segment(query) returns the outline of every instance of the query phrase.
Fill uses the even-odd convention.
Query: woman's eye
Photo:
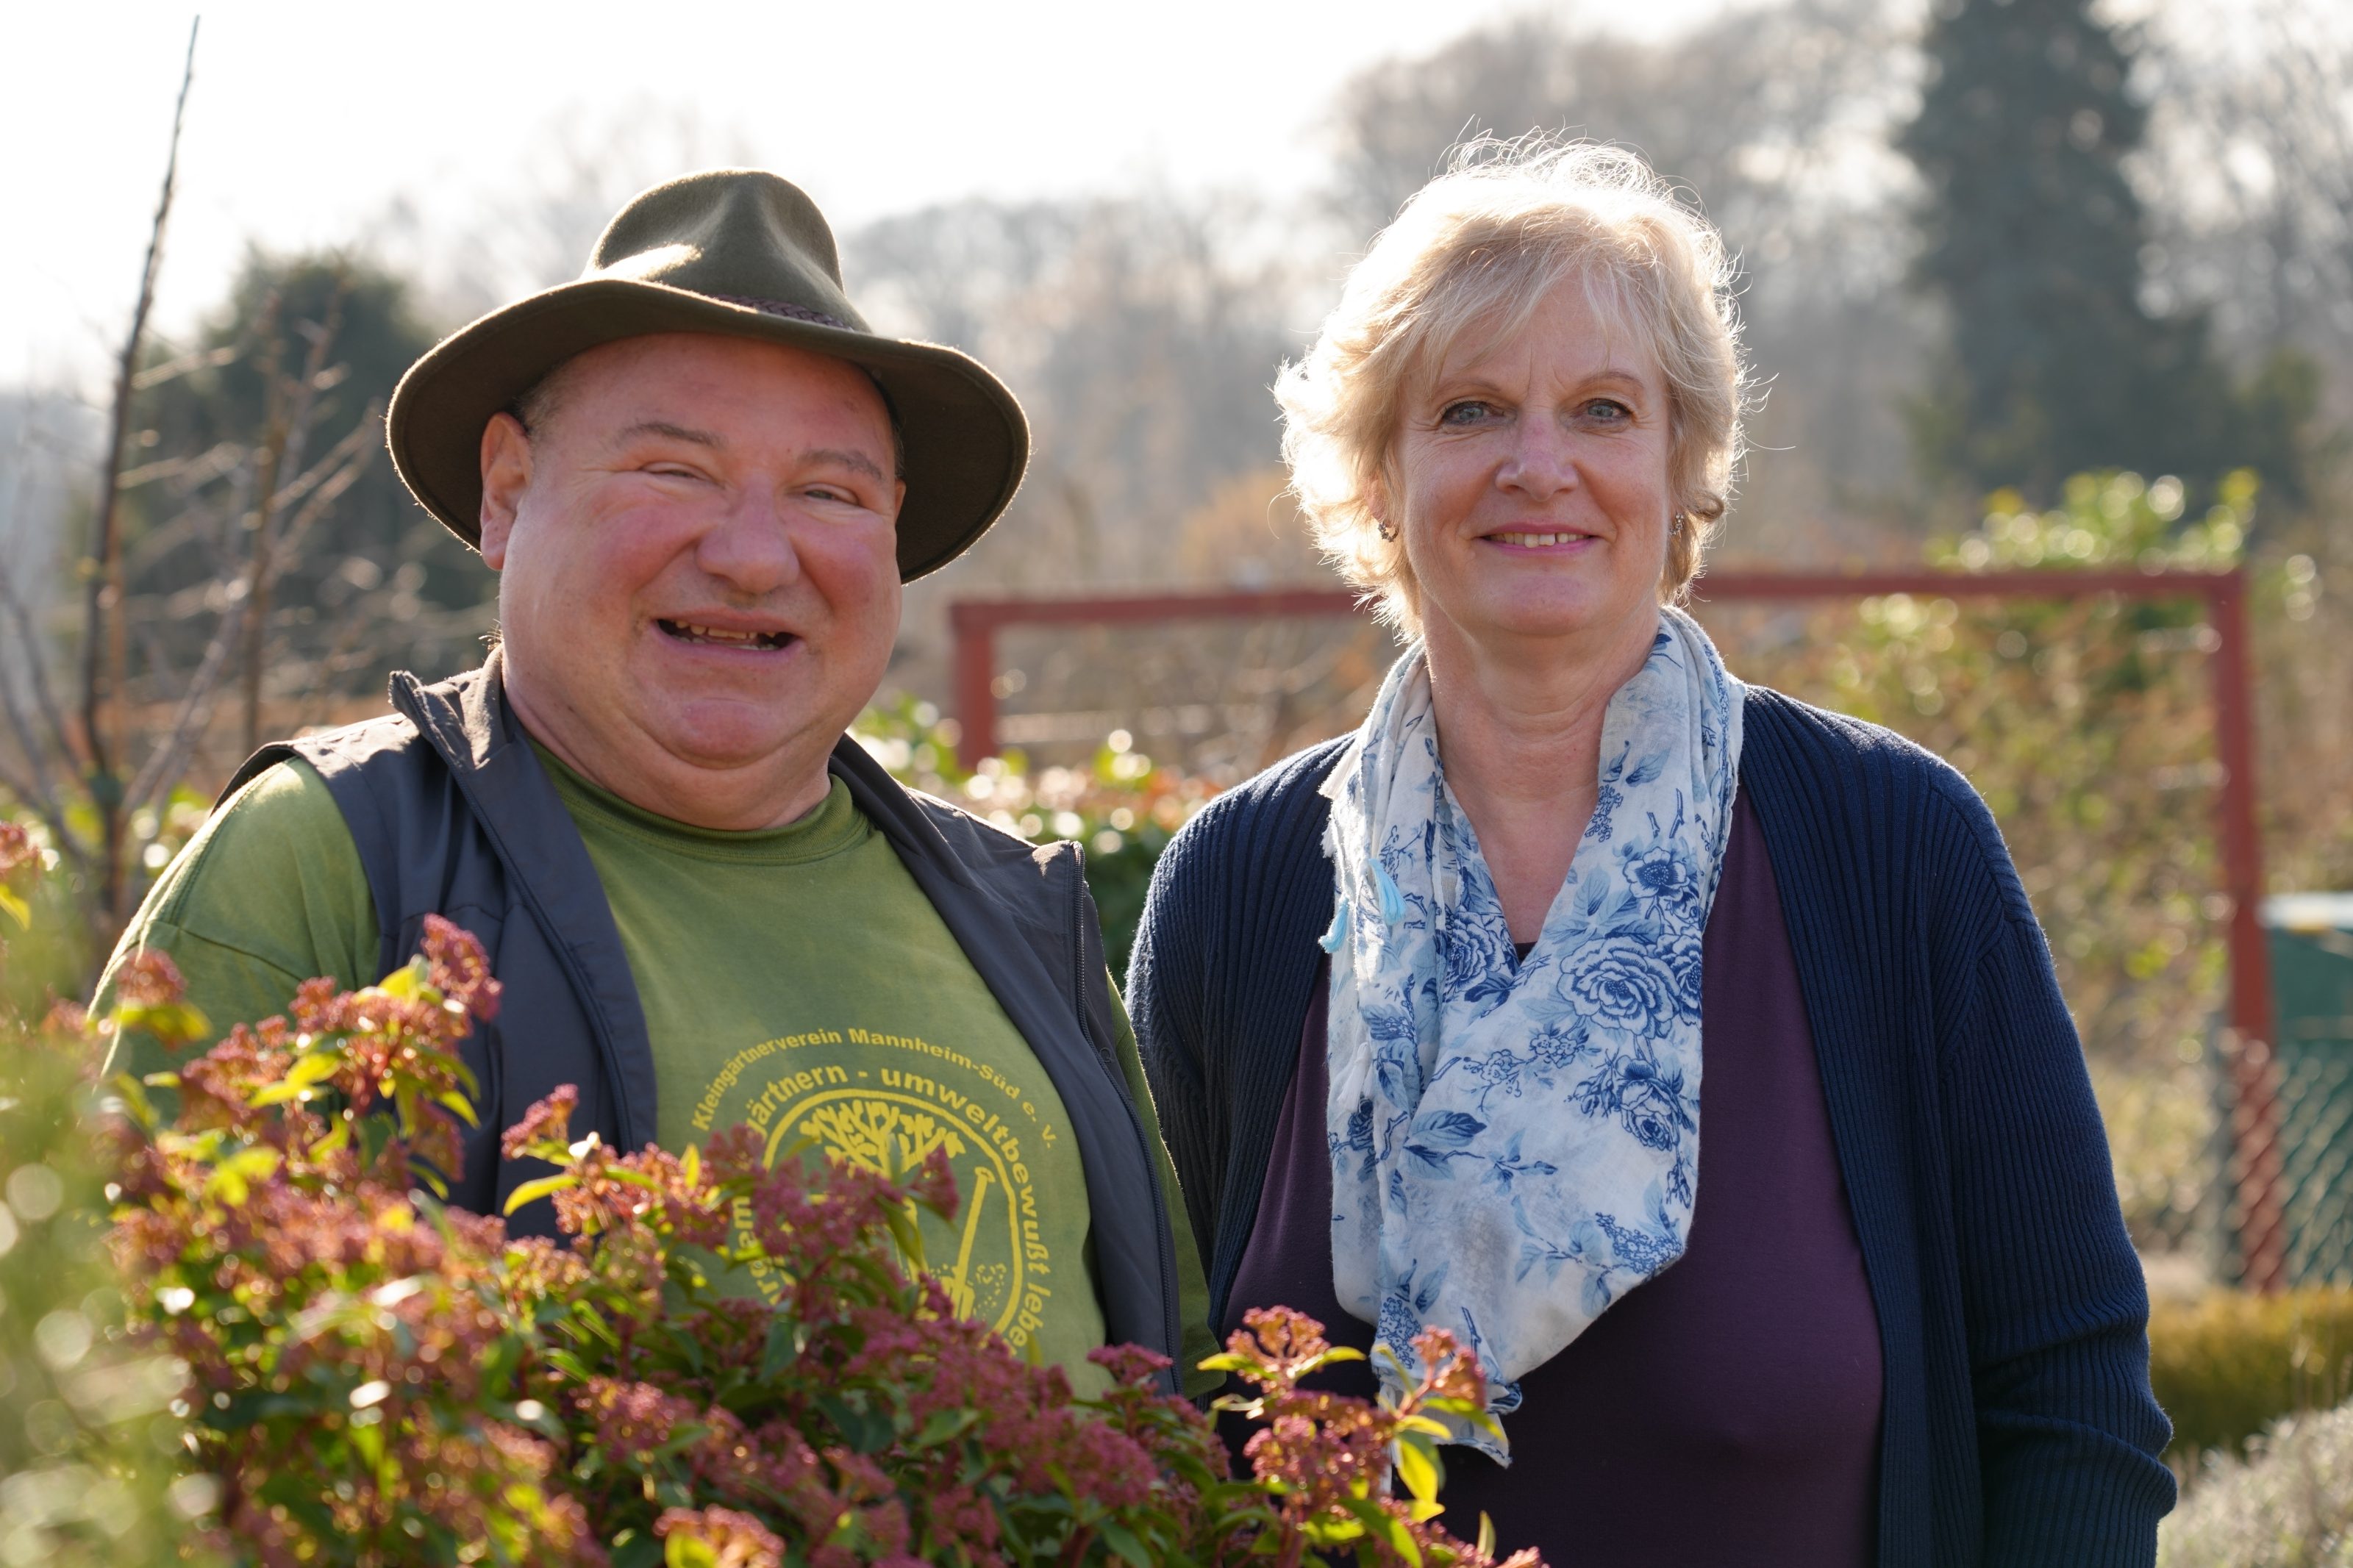
[[[1591,400],[1584,405],[1583,412],[1589,418],[1607,423],[1626,422],[1632,418],[1631,411],[1625,404],[1614,399],[1602,398]]]
[[[1496,411],[1493,405],[1479,400],[1463,400],[1445,405],[1440,416],[1440,425],[1447,426],[1461,426],[1478,424],[1493,416]]]

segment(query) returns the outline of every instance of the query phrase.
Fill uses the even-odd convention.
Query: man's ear
[[[509,413],[495,414],[484,426],[480,448],[481,498],[479,516],[481,555],[486,564],[495,571],[503,567],[509,539],[532,474],[532,441],[521,422]]]

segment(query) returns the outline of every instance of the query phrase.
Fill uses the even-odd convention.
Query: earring
[[[1671,525],[1671,531],[1673,534],[1680,535],[1683,531],[1685,521],[1684,514],[1679,511],[1672,514]]]
[[[1398,536],[1397,531],[1394,525],[1386,521],[1377,523],[1377,533],[1384,542],[1394,542]]]

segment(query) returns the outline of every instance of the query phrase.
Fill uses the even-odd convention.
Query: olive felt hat
[[[1009,504],[1029,454],[1027,421],[1014,395],[978,362],[949,347],[878,335],[845,297],[833,235],[816,205],[796,186],[765,171],[713,170],[687,175],[646,191],[626,205],[597,240],[583,276],[508,305],[464,327],[423,355],[398,384],[387,414],[387,441],[396,471],[421,505],[471,546],[480,544],[480,451],[483,428],[566,360],[603,343],[652,333],[704,332],[777,342],[839,358],[865,369],[883,392],[902,440],[905,498],[896,526],[901,577],[911,581],[944,564],[967,548]]]

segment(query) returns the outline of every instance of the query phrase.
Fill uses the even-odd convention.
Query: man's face
[[[501,574],[500,615],[512,697],[533,731],[575,769],[648,810],[711,826],[764,826],[806,811],[828,751],[880,685],[895,637],[901,601],[894,525],[902,496],[886,406],[868,376],[845,362],[783,345],[715,335],[671,334],[626,340],[585,353],[560,370],[537,430],[499,415],[484,432],[482,554]]]

